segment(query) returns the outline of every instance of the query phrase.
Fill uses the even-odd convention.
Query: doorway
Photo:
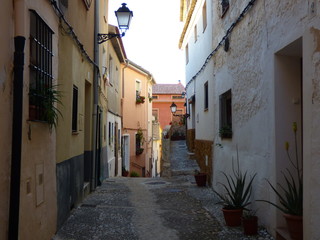
[[[288,169],[292,172],[296,173],[287,155],[284,143],[289,142],[289,152],[294,160],[295,158],[295,140],[292,126],[295,121],[297,124],[297,140],[298,158],[301,165],[303,161],[302,159],[303,153],[302,143],[303,131],[302,127],[303,125],[303,93],[302,95],[303,72],[302,55],[303,57],[302,42],[302,38],[299,38],[282,49],[275,54],[275,84],[274,86],[275,92],[275,173],[276,182],[286,185],[282,172]],[[281,213],[277,212],[277,228],[285,226],[285,223]],[[297,175],[293,175],[296,179]]]

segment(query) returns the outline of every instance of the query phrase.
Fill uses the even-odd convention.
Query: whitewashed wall
[[[232,167],[232,158],[236,159],[236,149],[238,148],[241,168],[251,174],[258,173],[254,185],[253,199],[266,199],[275,201],[276,199],[265,179],[269,179],[273,183],[282,182],[280,171],[289,165],[285,155],[284,142],[288,140],[293,147],[292,122],[298,122],[299,136],[300,140],[302,130],[304,182],[304,239],[319,239],[320,233],[318,226],[320,209],[318,205],[320,198],[320,157],[320,86],[320,2],[313,0],[296,0],[270,1],[256,0],[254,5],[251,9],[235,27],[230,36],[230,48],[227,53],[221,48],[216,52],[210,62],[197,77],[195,83],[188,84],[187,94],[189,98],[192,91],[196,93],[196,110],[199,114],[199,121],[196,125],[197,139],[208,138],[222,144],[222,148],[215,146],[213,152],[213,187],[217,188],[217,182],[222,180],[221,170],[231,173]],[[249,1],[240,1],[230,0],[230,8],[222,19],[219,14],[219,1],[213,1],[212,12],[212,23],[207,22],[212,32],[212,39],[201,45],[193,45],[191,36],[185,38],[189,41],[190,60],[186,68],[186,77],[187,83],[203,65],[202,59],[208,55],[217,45],[225,35],[227,30],[236,20]],[[219,96],[231,88],[232,91],[232,118],[233,136],[231,140],[221,140],[216,134],[219,129]],[[284,225],[283,219],[280,213],[270,205],[262,203],[254,203],[252,208],[258,208],[259,221],[274,235],[276,228]],[[213,111],[213,119],[200,114],[203,101],[202,86],[207,78],[209,82],[210,96],[209,111]],[[207,1],[207,9],[211,8],[211,1]],[[301,155],[301,141],[298,153]]]

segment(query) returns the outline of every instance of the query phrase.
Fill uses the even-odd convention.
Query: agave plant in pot
[[[241,219],[243,210],[251,203],[250,201],[252,190],[252,184],[256,175],[255,173],[252,177],[248,177],[247,172],[243,173],[240,170],[238,154],[238,149],[237,152],[237,169],[235,169],[233,160],[232,163],[232,171],[233,175],[229,175],[224,172],[222,172],[227,184],[219,182],[218,184],[221,185],[224,190],[224,193],[220,193],[214,189],[214,191],[218,196],[221,200],[216,204],[222,204],[223,206],[222,210],[227,226],[241,226]]]
[[[268,200],[256,200],[268,203],[275,207],[284,213],[282,214],[286,220],[288,229],[290,236],[293,240],[303,240],[303,224],[302,220],[303,212],[303,177],[302,164],[299,160],[298,154],[297,133],[297,124],[295,121],[292,126],[294,134],[294,140],[295,158],[293,161],[289,151],[289,144],[287,141],[285,144],[286,153],[289,161],[292,166],[293,171],[291,171],[287,168],[285,172],[282,173],[284,180],[284,184],[277,183],[278,189],[268,180],[267,181],[279,200],[279,204],[272,202]]]
[[[256,235],[258,231],[258,218],[256,215],[257,210],[247,209],[246,209],[243,214],[242,219],[242,223],[245,236],[246,235]]]

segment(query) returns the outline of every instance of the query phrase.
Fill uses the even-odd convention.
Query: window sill
[[[79,132],[77,131],[72,131],[72,135],[79,135]]]
[[[206,108],[205,107],[204,112],[208,112],[209,110],[210,109]]]

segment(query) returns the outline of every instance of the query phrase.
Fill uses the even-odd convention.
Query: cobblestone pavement
[[[195,160],[189,158],[184,141],[173,141],[171,145],[171,160],[172,178],[123,178],[123,177],[108,179],[94,193],[90,194],[78,208],[74,210],[69,218],[53,239],[58,240],[85,240],[89,239],[110,240],[163,240],[174,240],[178,239],[195,240],[211,239],[216,240],[274,240],[263,228],[259,229],[259,236],[247,237],[243,235],[241,227],[231,228],[225,226],[221,212],[221,206],[214,204],[217,200],[212,190],[207,187],[197,187],[191,172],[198,168]]]

